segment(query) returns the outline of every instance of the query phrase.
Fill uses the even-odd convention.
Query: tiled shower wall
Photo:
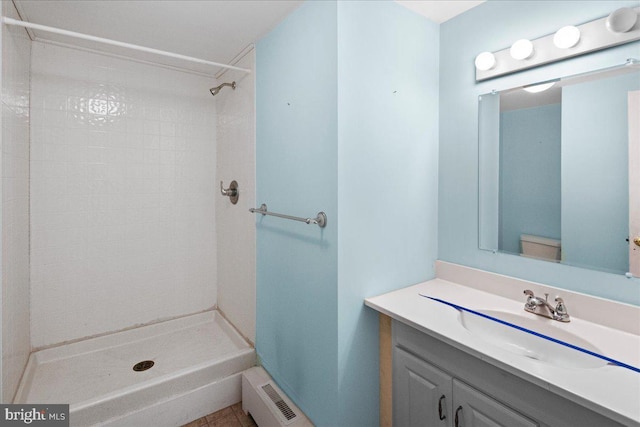
[[[248,209],[255,206],[255,74],[235,71],[228,71],[220,78],[220,82],[236,81],[237,85],[236,91],[225,88],[215,97],[218,114],[217,137],[218,152],[217,157],[218,164],[217,171],[219,181],[223,180],[226,188],[231,180],[235,180],[239,183],[240,195],[237,205],[232,205],[226,197],[218,196],[216,215],[218,231],[218,298],[219,308],[247,339],[255,342],[256,284],[256,264],[255,227],[256,215],[249,213]],[[255,70],[255,51],[251,49],[236,65]]]
[[[204,310],[216,305],[216,231],[215,227],[216,181],[216,107],[208,89],[215,84],[215,79],[161,67],[35,41],[32,56],[31,236],[31,342],[35,348],[117,330],[154,321]]]
[[[2,206],[0,217],[2,218],[2,261],[1,304],[2,350],[1,369],[2,387],[0,391],[0,403],[11,403],[30,352],[29,331],[29,75],[31,42],[25,30],[21,28],[2,25],[2,136],[1,140]],[[2,15],[12,18],[18,18],[12,2],[2,1]]]

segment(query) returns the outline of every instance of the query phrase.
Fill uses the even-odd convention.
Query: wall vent
[[[261,387],[262,389],[275,405],[282,415],[285,422],[290,421],[296,418],[296,414],[282,398],[278,392],[274,389],[271,383],[267,383]]]
[[[312,427],[313,425],[308,419],[288,398],[278,387],[264,369],[260,367],[255,367],[243,372],[242,377],[242,407],[244,412],[250,414],[259,427]]]

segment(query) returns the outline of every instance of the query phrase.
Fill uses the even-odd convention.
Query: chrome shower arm
[[[218,94],[223,87],[228,86],[230,86],[234,91],[236,88],[236,82],[234,81],[231,83],[223,83],[216,87],[210,89],[210,93],[214,96]]]

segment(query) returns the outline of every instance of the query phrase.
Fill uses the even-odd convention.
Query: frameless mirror
[[[630,59],[625,65],[483,95],[479,99],[479,243],[481,249],[509,253],[588,268],[623,274],[629,272],[632,255],[630,223],[634,221],[630,210],[637,202],[630,203],[630,198],[639,197],[640,175],[629,166],[629,151],[638,149],[637,130],[629,127],[630,117],[640,119],[640,113],[633,112],[629,94],[640,90],[640,63]]]

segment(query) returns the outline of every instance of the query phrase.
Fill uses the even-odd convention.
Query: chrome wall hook
[[[232,180],[228,189],[224,189],[223,181],[220,181],[220,190],[222,195],[224,196],[228,196],[232,204],[237,204],[239,196],[238,184],[237,181],[233,180],[233,182]]]

